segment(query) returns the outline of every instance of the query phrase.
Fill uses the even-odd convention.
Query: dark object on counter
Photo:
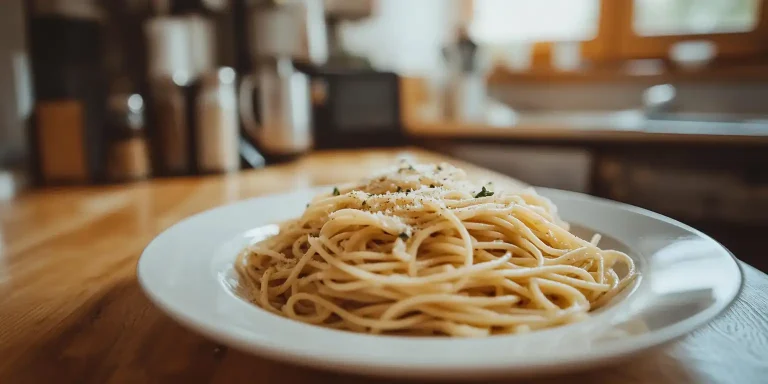
[[[399,77],[393,73],[364,70],[331,70],[317,69],[311,71],[313,88],[315,148],[323,149],[369,146],[374,147],[394,146],[403,144],[405,140],[400,114],[400,88]]]
[[[105,159],[104,127],[105,123],[106,79],[103,63],[103,28],[100,11],[94,2],[77,1],[74,5],[67,1],[49,2],[37,1],[30,5],[29,30],[29,48],[31,56],[36,102],[30,135],[35,176],[42,184],[63,184],[96,182],[103,180]]]
[[[118,94],[110,97],[109,102],[109,125],[110,143],[108,153],[108,159],[107,172],[109,180],[118,182],[142,180],[148,178],[151,172],[147,141],[145,133],[144,102],[142,97],[137,94]]]
[[[200,173],[221,173],[237,171],[240,167],[239,140],[239,118],[237,109],[236,78],[234,68],[224,67],[203,76],[196,102],[196,118],[197,168]]]

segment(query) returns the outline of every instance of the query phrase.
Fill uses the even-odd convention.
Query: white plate
[[[604,235],[600,246],[622,248],[634,258],[643,276],[630,293],[590,319],[580,323],[528,334],[469,339],[447,338],[417,338],[367,335],[327,329],[290,320],[267,312],[239,298],[231,288],[237,277],[232,270],[233,259],[241,248],[275,230],[273,223],[298,216],[317,190],[307,189],[284,194],[251,199],[211,210],[191,217],[169,228],[150,243],[142,255],[138,267],[138,278],[147,295],[156,305],[178,321],[206,336],[242,350],[293,363],[357,373],[428,378],[482,377],[544,373],[584,368],[617,360],[673,340],[708,322],[729,306],[740,290],[742,280],[739,265],[728,251],[711,238],[692,228],[666,217],[639,208],[575,193],[538,188],[539,193],[553,200],[562,216],[586,236],[593,230]]]

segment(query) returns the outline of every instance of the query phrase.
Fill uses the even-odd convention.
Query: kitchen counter
[[[0,369],[0,383],[82,383],[205,382],[224,383],[252,381],[267,383],[354,383],[362,378],[285,365],[232,350],[183,328],[150,304],[136,281],[136,266],[140,253],[149,241],[169,226],[192,214],[237,200],[314,185],[329,184],[360,178],[404,155],[424,161],[447,160],[441,156],[415,149],[399,149],[384,151],[317,152],[292,163],[231,175],[166,179],[119,186],[78,187],[34,191],[0,204]],[[621,383],[756,382],[765,377],[764,356],[768,355],[768,320],[764,314],[768,303],[768,276],[744,264],[746,282],[739,300],[714,322],[668,348],[655,350],[617,366],[567,376],[568,383]],[[466,165],[473,172],[496,178],[500,176]],[[550,378],[539,382],[556,383],[564,378]],[[367,382],[387,382],[375,379],[363,379]]]
[[[457,121],[445,120],[435,117],[412,118],[406,124],[407,131],[412,137],[426,139],[452,139],[488,141],[519,141],[591,143],[623,142],[634,143],[707,143],[753,145],[768,145],[768,121],[735,122],[723,121],[667,120],[647,119],[640,111],[551,113],[516,113],[501,106],[476,119]]]
[[[640,110],[600,111],[517,111],[504,104],[489,98],[485,101],[469,107],[464,116],[450,119],[443,114],[439,100],[434,100],[426,89],[423,80],[415,78],[404,78],[401,82],[402,117],[406,131],[412,137],[418,139],[455,139],[465,141],[518,142],[617,143],[735,144],[740,145],[768,145],[768,119],[744,116],[739,121],[736,115],[729,121],[720,120],[724,116],[710,116],[706,114],[690,114],[683,116],[668,116],[660,118],[650,118]]]

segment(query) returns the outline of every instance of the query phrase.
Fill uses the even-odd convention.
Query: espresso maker
[[[250,44],[249,48],[252,64],[251,72],[244,75],[240,85],[239,104],[240,117],[247,133],[255,142],[268,159],[292,158],[311,149],[313,145],[313,133],[310,77],[297,68],[324,65],[328,57],[328,47],[323,0],[260,1],[250,8],[248,17]]]

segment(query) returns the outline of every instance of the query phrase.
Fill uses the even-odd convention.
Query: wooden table
[[[297,162],[236,175],[164,180],[128,185],[35,191],[0,206],[0,383],[106,383],[183,382],[329,383],[386,382],[382,380],[335,374],[291,366],[240,353],[182,328],[152,305],[139,288],[135,274],[136,263],[144,246],[165,228],[187,216],[235,200],[317,184],[327,184],[361,177],[382,166],[388,165],[401,151],[315,153]],[[746,288],[733,307],[711,324],[672,346],[617,366],[581,374],[544,379],[535,382],[610,383],[658,382],[663,383],[709,382],[755,383],[768,381],[768,276],[746,265]],[[406,151],[426,161],[439,160],[438,156],[417,150]]]

